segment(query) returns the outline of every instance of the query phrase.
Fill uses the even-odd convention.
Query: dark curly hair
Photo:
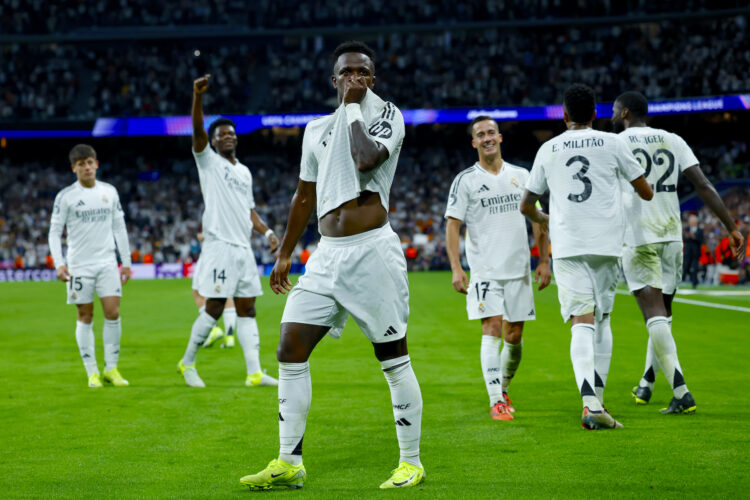
[[[226,118],[219,118],[210,124],[208,131],[209,141],[211,141],[214,137],[215,130],[220,126],[225,125],[231,125],[236,130],[235,122],[230,119]]]
[[[632,116],[638,119],[642,119],[646,117],[648,113],[648,102],[644,95],[636,91],[626,91],[616,98],[616,102],[619,102],[623,108],[627,108]]]
[[[570,119],[575,123],[587,123],[591,120],[596,108],[596,97],[593,89],[583,84],[576,83],[567,88],[564,93],[563,105]]]
[[[332,54],[333,61],[335,62],[341,54],[348,53],[359,53],[365,55],[374,63],[375,57],[375,51],[362,41],[350,40],[342,43],[335,48]]]

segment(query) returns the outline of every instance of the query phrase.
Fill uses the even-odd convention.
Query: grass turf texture
[[[492,421],[479,364],[480,325],[466,320],[463,297],[453,292],[448,273],[411,274],[410,352],[423,395],[422,459],[427,471],[426,482],[410,492],[380,492],[377,487],[397,464],[398,451],[387,385],[369,344],[351,319],[341,340],[325,339],[311,358],[313,398],[303,450],[309,478],[303,490],[269,494],[307,498],[390,498],[406,494],[424,498],[557,497],[724,497],[744,495],[750,487],[748,449],[750,438],[748,387],[748,314],[675,303],[674,332],[688,385],[699,407],[693,416],[663,416],[657,411],[668,403],[672,393],[660,374],[650,406],[636,408],[629,393],[642,372],[647,333],[634,299],[618,295],[612,322],[615,346],[605,401],[611,413],[627,427],[621,431],[589,432],[580,429],[581,407],[569,358],[569,329],[560,318],[555,287],[537,294],[537,321],[526,325],[524,358],[510,392],[517,409],[515,422]],[[204,390],[187,388],[174,368],[183,352],[196,313],[187,279],[128,283],[122,305],[123,335],[120,369],[132,387],[89,390],[74,338],[75,310],[65,302],[61,283],[5,283],[1,285],[0,414],[0,496],[7,498],[244,498],[252,494],[238,483],[240,476],[260,470],[278,453],[277,405],[275,388],[245,388],[241,348],[201,350],[197,366],[208,387]],[[264,280],[265,294],[258,302],[262,364],[276,377],[275,350],[284,298],[273,296]],[[95,323],[98,361],[102,367],[101,311],[97,304]],[[735,298],[731,301],[750,305],[750,297]]]

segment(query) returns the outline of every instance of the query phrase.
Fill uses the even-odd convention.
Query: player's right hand
[[[194,81],[193,90],[196,95],[201,95],[206,92],[209,86],[209,81],[211,77],[210,73],[199,78]]]
[[[68,270],[66,266],[64,265],[60,265],[56,270],[57,274],[57,278],[61,281],[66,282],[70,280],[70,275]]]
[[[468,294],[468,287],[469,281],[467,276],[463,269],[453,272],[452,279],[452,283],[455,290],[460,293],[464,294]]]
[[[280,257],[277,260],[270,274],[270,284],[272,291],[276,294],[286,294],[293,286],[288,277],[291,266],[291,257]]]
[[[729,241],[733,256],[735,259],[742,256],[740,254],[743,247],[744,239],[742,235],[737,229],[729,233]]]

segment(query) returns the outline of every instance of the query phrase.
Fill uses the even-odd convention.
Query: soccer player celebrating
[[[660,411],[668,414],[691,413],[697,408],[694,399],[687,388],[671,331],[672,317],[671,304],[682,274],[683,247],[681,231],[682,227],[677,187],[679,174],[683,173],[694,185],[699,196],[720,219],[728,231],[733,255],[737,257],[743,244],[743,239],[721,198],[701,170],[697,159],[685,141],[677,135],[664,130],[648,127],[645,122],[648,110],[648,102],[642,94],[632,91],[621,94],[614,103],[612,124],[645,169],[645,177],[655,188],[654,200],[645,204],[629,190],[624,190],[624,206],[627,216],[626,220],[625,245],[622,262],[627,283],[643,314],[649,335],[644,375],[632,392],[637,404],[647,404],[651,397],[656,374],[661,367],[673,391],[673,398],[668,407]]]
[[[477,116],[471,123],[472,145],[478,151],[479,161],[458,174],[452,183],[446,211],[446,244],[452,270],[452,283],[455,290],[466,295],[467,311],[470,320],[481,319],[482,337],[480,356],[482,370],[490,401],[490,416],[496,420],[513,420],[514,409],[507,393],[507,389],[521,361],[523,322],[536,319],[530,272],[530,252],[527,235],[526,220],[518,208],[530,172],[502,160],[500,144],[503,140],[496,123],[490,116]],[[534,275],[541,291],[550,281],[548,235],[537,222],[532,222],[532,229],[540,251],[540,259]],[[459,233],[462,222],[467,224],[466,252],[471,272],[470,282],[460,262]],[[500,352],[500,344],[504,337],[505,342]]]
[[[606,429],[623,427],[603,407],[603,394],[611,361],[612,335],[609,315],[613,308],[615,291],[619,277],[619,258],[622,252],[624,225],[620,179],[630,183],[643,199],[652,199],[653,193],[644,176],[644,172],[624,142],[614,134],[592,130],[592,123],[596,115],[594,90],[582,84],[573,84],[564,93],[564,119],[568,130],[542,145],[536,156],[523,198],[521,211],[532,221],[544,225],[549,221],[555,273],[562,316],[565,322],[570,321],[572,334],[570,352],[577,385],[583,400],[582,426],[587,429]],[[536,209],[536,202],[546,190],[550,190],[550,217]]]
[[[291,204],[287,227],[276,264],[271,274],[271,287],[277,294],[291,290],[282,318],[280,343],[277,352],[279,363],[279,415],[280,453],[262,472],[241,478],[241,483],[258,490],[280,487],[302,487],[306,474],[302,461],[302,444],[311,398],[311,383],[308,359],[316,345],[327,333],[338,338],[350,314],[371,342],[390,388],[400,454],[400,464],[381,488],[411,487],[423,481],[424,471],[419,458],[422,400],[419,386],[411,365],[406,339],[409,293],[406,263],[398,237],[388,223],[389,194],[405,132],[402,114],[392,103],[384,101],[371,91],[375,82],[374,53],[366,44],[354,41],[341,44],[333,53],[335,61],[331,81],[338,94],[339,106],[333,114],[310,122],[304,133],[299,184]],[[322,239],[307,263],[305,272],[293,289],[288,277],[292,252],[315,209]]]
[[[115,386],[128,386],[129,382],[122,377],[117,367],[120,352],[121,324],[119,311],[122,286],[128,281],[131,275],[131,261],[128,238],[122,209],[117,191],[114,186],[95,179],[99,164],[95,150],[90,145],[80,144],[73,147],[69,155],[72,170],[77,175],[77,181],[59,192],[55,198],[49,233],[49,245],[59,281],[67,282],[67,303],[77,305],[76,338],[88,378],[88,387],[101,388],[103,380]],[[105,318],[103,332],[105,368],[101,377],[96,360],[93,326],[93,304],[95,292],[99,296]],[[63,227],[67,227],[67,259],[63,258],[61,239]],[[119,252],[122,263],[122,270],[118,271],[115,249]]]
[[[236,159],[237,138],[233,121],[219,118],[211,124],[207,133],[203,126],[202,96],[209,87],[210,74],[194,81],[192,117],[193,124],[192,145],[205,206],[202,222],[204,239],[198,272],[199,294],[206,299],[205,306],[192,326],[190,338],[185,353],[177,367],[190,387],[206,387],[195,367],[197,353],[221,315],[228,297],[234,297],[237,319],[236,335],[242,348],[247,370],[246,386],[278,385],[278,381],[262,372],[259,357],[259,335],[256,320],[255,300],[262,292],[255,259],[250,246],[252,229],[266,235],[272,248],[278,244],[278,240],[254,209],[251,172]]]

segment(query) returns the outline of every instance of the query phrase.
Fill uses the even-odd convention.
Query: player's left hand
[[[551,279],[550,267],[548,262],[540,262],[537,266],[535,272],[535,282],[539,283],[538,290],[542,290],[547,287],[550,283]]]
[[[744,239],[742,235],[737,229],[729,233],[729,238],[730,246],[734,259],[740,257],[740,253],[743,247]]]
[[[361,103],[366,93],[368,87],[364,78],[360,76],[348,76],[345,85],[343,100],[344,104]]]
[[[276,235],[272,233],[268,238],[270,249],[269,251],[272,255],[275,254],[278,249],[280,245],[280,241]]]
[[[123,285],[127,283],[130,280],[131,276],[131,268],[129,267],[122,267],[121,270],[121,281]]]

